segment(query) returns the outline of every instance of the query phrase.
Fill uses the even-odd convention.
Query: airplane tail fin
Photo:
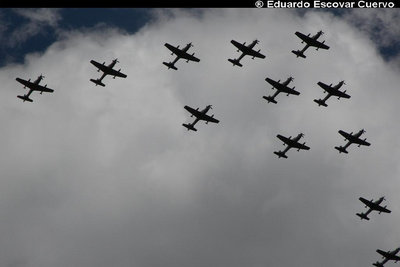
[[[197,131],[196,127],[195,129],[194,126],[191,124],[181,124],[188,129],[189,132],[189,130],[196,131]]]
[[[284,158],[289,158],[281,151],[274,151],[274,155],[275,153],[278,157],[279,158],[283,157]]]
[[[317,106],[321,106],[321,105],[325,107],[329,106],[321,99],[314,99],[314,103],[315,102],[319,105]]]
[[[268,103],[273,102],[271,103],[277,104],[277,102],[273,97],[269,96],[264,96],[262,97],[268,101]]]
[[[97,85],[95,86],[99,85],[105,87],[105,86],[106,85],[99,80],[91,79],[89,80]]]
[[[336,148],[339,152],[340,153],[346,153],[347,155],[348,152],[344,147],[340,146],[339,147],[335,147],[335,150]]]
[[[21,96],[21,95],[16,96],[24,101],[22,102],[28,101],[29,102],[33,102],[33,100],[31,99],[26,95]]]
[[[175,65],[170,62],[166,63],[168,62],[164,62],[162,63],[168,67],[168,69],[172,68],[172,69],[176,70],[178,69],[174,66]]]
[[[290,51],[293,53],[298,57],[306,58],[307,57],[303,54],[304,53],[299,50],[295,51],[295,50]]]
[[[364,220],[369,220],[369,219],[366,214],[362,213],[357,213],[355,214],[361,218],[361,220],[366,219]]]
[[[238,60],[234,59],[228,59],[229,63],[230,61],[235,67],[235,65],[241,67],[243,66]]]

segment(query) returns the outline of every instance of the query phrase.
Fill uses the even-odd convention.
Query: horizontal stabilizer
[[[322,100],[320,99],[314,99],[314,103],[315,102],[319,105],[317,106],[321,106],[321,105],[325,107],[329,106]]]
[[[196,127],[195,129],[194,126],[191,124],[181,124],[189,130],[196,131],[197,131]]]
[[[274,151],[274,155],[275,153],[279,158],[283,157],[284,158],[289,158],[281,151]]]
[[[357,213],[355,214],[361,218],[362,221],[362,219],[369,220],[369,219],[366,214],[362,213]]]
[[[25,102],[25,101],[32,102],[34,101],[27,96],[25,95],[22,96],[20,95],[16,96],[21,99]]]
[[[304,53],[298,50],[296,52],[295,50],[290,51],[293,53],[298,57],[306,58],[307,57],[303,54]]]
[[[264,96],[262,97],[268,101],[268,103],[273,102],[271,103],[277,104],[277,102],[273,97],[269,96]]]
[[[95,86],[99,85],[105,87],[105,86],[106,85],[99,80],[91,79],[89,80],[97,85]]]
[[[335,150],[336,148],[339,152],[340,153],[346,153],[347,155],[348,151],[343,147],[339,146],[340,147],[335,147]]]
[[[235,67],[235,65],[240,67],[244,66],[237,60],[233,59],[228,59],[229,63],[230,61]]]
[[[175,65],[170,62],[168,64],[167,62],[163,62],[163,64],[167,66],[169,70],[171,67],[172,69],[176,70],[178,69],[174,66]]]
[[[377,262],[372,264],[375,266],[379,267],[383,267],[385,266],[381,263]]]

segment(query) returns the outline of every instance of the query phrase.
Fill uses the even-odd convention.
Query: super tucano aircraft
[[[305,57],[304,53],[310,46],[316,47],[316,50],[320,49],[329,49],[329,46],[325,45],[324,42],[326,41],[320,42],[316,40],[324,33],[321,30],[314,35],[315,36],[309,37],[310,35],[311,34],[305,35],[304,34],[299,32],[295,32],[295,35],[299,37],[303,41],[300,43],[306,43],[305,47],[301,50],[296,50],[298,51],[292,50],[292,54],[293,53],[298,57],[306,58],[306,55]]]
[[[51,93],[55,91],[54,90],[49,88],[47,88],[47,84],[44,86],[39,85],[40,81],[45,78],[44,77],[42,74],[38,76],[38,78],[33,82],[31,82],[29,78],[29,80],[25,80],[20,78],[16,78],[16,80],[20,83],[24,85],[24,88],[28,87],[30,89],[28,93],[22,96],[20,95],[16,96],[24,101],[23,102],[27,101],[29,102],[33,102],[33,100],[29,98],[30,94],[34,91],[40,91],[40,94],[44,93],[42,92],[47,92]]]
[[[395,261],[397,264],[397,261],[400,261],[400,257],[396,255],[400,250],[400,247],[392,251],[386,251],[388,252],[378,249],[375,251],[377,252],[381,255],[384,260],[381,262],[377,261],[376,263],[373,263],[373,265],[379,267],[383,267],[385,263],[391,260]]]
[[[105,62],[104,61],[101,65],[100,63],[93,60],[90,61],[94,66],[98,68],[98,72],[102,70],[103,74],[99,79],[91,79],[89,80],[96,84],[96,86],[99,85],[104,87],[105,85],[102,81],[105,76],[108,75],[114,76],[113,79],[116,77],[126,78],[128,76],[127,75],[120,72],[121,69],[117,70],[113,69],[117,62],[119,62],[118,59],[114,59],[107,67],[105,64]]]
[[[343,147],[344,146],[335,147],[339,152],[340,153],[346,153],[347,155],[348,151],[345,149],[348,147],[353,143],[358,144],[358,148],[359,147],[362,145],[366,146],[370,146],[370,142],[366,142],[366,138],[364,139],[360,139],[360,136],[366,131],[363,129],[362,128],[359,132],[353,135],[353,132],[349,133],[342,131],[344,130],[340,130],[338,131],[344,138],[345,136],[345,141],[348,140],[348,143]]]
[[[268,103],[271,102],[276,104],[277,102],[275,99],[275,97],[280,93],[286,93],[289,97],[289,94],[298,95],[301,93],[293,89],[296,87],[291,88],[287,85],[292,81],[295,79],[293,77],[289,77],[285,82],[281,83],[280,84],[280,80],[276,81],[273,80],[267,77],[265,80],[270,84],[273,86],[272,89],[276,88],[276,91],[274,95],[270,96],[264,96],[262,97],[268,101]]]
[[[244,56],[248,55],[252,57],[253,60],[255,57],[260,58],[265,58],[265,55],[264,55],[260,53],[259,54],[260,50],[257,51],[253,50],[254,46],[260,41],[256,40],[255,40],[250,44],[246,46],[246,42],[245,42],[242,44],[234,40],[231,40],[231,42],[234,46],[238,48],[237,52],[242,52],[242,54],[236,59],[228,59],[228,61],[232,63],[234,65],[242,67],[243,66],[240,62],[240,61]]]
[[[374,202],[372,198],[371,201],[370,201],[362,197],[360,197],[359,200],[364,203],[366,208],[368,207],[369,209],[364,213],[356,213],[356,215],[360,217],[362,221],[362,219],[369,220],[368,216],[367,216],[370,212],[374,210],[379,212],[379,214],[382,212],[386,213],[390,213],[392,212],[385,207],[387,206],[380,206],[380,205],[384,199],[386,198],[382,197],[375,201]]]
[[[199,108],[195,109],[192,108],[188,106],[184,106],[185,109],[191,113],[191,117],[195,116],[196,118],[193,123],[187,124],[181,124],[189,130],[196,131],[198,130],[193,126],[200,120],[202,120],[206,121],[206,124],[208,124],[208,122],[219,123],[219,120],[215,119],[213,114],[210,116],[206,114],[212,107],[211,105],[207,105],[203,110],[199,111]]]
[[[343,92],[338,89],[344,84],[346,83],[344,81],[340,81],[337,85],[333,86],[331,85],[333,84],[328,85],[324,83],[320,82],[316,83],[325,90],[323,91],[328,93],[324,99],[314,99],[314,103],[315,101],[319,106],[323,105],[321,106],[327,107],[326,101],[329,97],[334,96],[338,97],[338,99],[343,98],[350,98],[350,95],[346,94],[346,90],[343,91]]]
[[[175,47],[168,43],[165,43],[165,46],[172,52],[171,55],[175,54],[176,56],[175,60],[172,62],[164,62],[162,63],[168,67],[168,69],[173,68],[171,69],[177,70],[175,63],[181,58],[185,59],[187,63],[190,61],[198,62],[201,60],[194,56],[194,53],[191,54],[187,53],[188,49],[193,46],[192,43],[188,43],[184,48],[180,49],[179,50],[179,45],[176,47]]]
[[[284,145],[287,145],[286,149],[283,151],[274,151],[274,155],[275,153],[279,158],[284,157],[282,158],[287,158],[286,154],[285,153],[291,148],[296,148],[298,152],[301,148],[303,150],[307,150],[311,149],[309,147],[305,145],[305,141],[302,145],[299,141],[304,135],[303,133],[300,133],[297,137],[291,138],[291,136],[288,138],[283,136],[279,134],[277,136],[283,143],[284,141]]]

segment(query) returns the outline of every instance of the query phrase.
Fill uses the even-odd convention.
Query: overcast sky
[[[0,115],[2,126],[0,164],[0,266],[13,267],[187,267],[222,266],[237,267],[292,266],[305,267],[368,266],[380,259],[375,249],[392,250],[400,246],[400,211],[399,126],[398,121],[400,93],[399,56],[395,53],[383,54],[381,48],[392,49],[398,46],[398,10],[352,10],[337,16],[328,12],[256,9],[151,10],[149,18],[137,32],[106,23],[68,29],[60,26],[62,15],[59,10],[19,10],[36,22],[31,38],[40,35],[44,27],[50,27],[56,32],[54,41],[42,51],[26,54],[22,62],[9,59],[0,70],[2,111]],[[164,42],[182,47],[191,41],[194,46],[189,51],[201,59],[200,63],[177,61],[178,71],[168,70],[161,62],[174,60]],[[219,124],[196,124],[197,132],[188,132],[181,124],[193,121],[183,106],[203,109],[208,104],[214,105],[210,113],[220,120]],[[110,62],[115,58],[120,59],[115,68],[127,74],[127,79],[105,77],[106,88],[96,86],[88,80],[102,75],[88,61]],[[55,90],[52,94],[32,92],[33,103],[23,102],[15,96],[26,93],[15,77],[35,80],[40,73],[46,76],[42,83]],[[231,43],[232,39],[242,43],[258,39],[257,50],[266,55],[265,59],[244,58],[240,69],[226,60],[240,55]],[[294,33],[298,31],[312,35],[321,30],[326,32],[320,39],[330,46],[329,50],[307,49],[305,60],[289,52],[305,46]],[[264,79],[285,80],[290,76],[294,77],[292,84],[302,94],[295,96],[277,95],[278,104],[268,103],[261,97],[275,93]],[[327,108],[319,107],[312,99],[325,97],[317,82],[337,84],[342,79],[347,83],[342,88],[352,95],[350,99],[329,98]],[[359,199],[360,195],[371,200],[385,195],[391,214],[370,213],[370,221],[361,221],[354,213],[366,211]],[[285,148],[276,135],[294,136],[305,133],[303,140],[312,149],[305,151],[288,150],[288,159],[278,159],[272,152]],[[348,132],[367,131],[363,136],[371,143],[370,147],[349,146],[347,156],[333,148],[346,143],[338,133],[340,129]],[[1,32],[6,33],[9,25],[3,24]],[[24,43],[25,39],[16,39],[16,43]]]

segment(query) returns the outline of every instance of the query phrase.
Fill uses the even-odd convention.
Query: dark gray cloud
[[[68,32],[42,54],[29,54],[24,65],[8,65],[1,70],[3,109],[0,119],[3,123],[0,192],[0,265],[37,267],[176,266],[366,266],[379,259],[376,249],[392,249],[398,246],[398,157],[396,116],[398,112],[398,75],[376,52],[376,46],[361,32],[342,19],[322,12],[309,12],[301,17],[289,10],[215,9],[194,15],[183,10],[169,10],[174,16],[158,11],[152,23],[133,35],[114,29],[106,29]],[[22,103],[16,98],[23,90],[14,77],[34,78],[41,73],[46,76],[44,82],[56,91],[52,94],[33,94],[34,103]],[[314,33],[322,29],[326,33],[322,39],[332,47],[327,51],[308,50],[306,60],[296,58],[290,51],[303,46],[293,32]],[[128,79],[105,78],[106,88],[94,87],[88,80],[100,75],[88,61],[92,59],[109,62],[114,58],[120,59],[117,67],[128,75]],[[188,132],[180,124],[192,120],[182,106],[203,107],[208,104],[214,105],[213,114],[222,121],[217,125],[199,123],[197,133]],[[243,59],[244,68],[232,67],[227,60],[238,55],[230,40],[251,42],[255,38],[260,40],[258,47],[267,56],[265,60]],[[178,71],[167,70],[161,63],[172,58],[164,45],[165,41],[178,46],[193,42],[191,50],[202,60],[198,63],[177,62]],[[302,94],[297,96],[278,95],[278,105],[268,104],[261,97],[272,92],[264,78],[284,79],[291,75],[295,78],[293,84]],[[357,197],[376,198],[385,195],[392,213],[379,216],[373,213],[369,222],[360,222],[355,213],[364,209]],[[312,100],[324,95],[317,82],[335,83],[344,79],[351,100],[329,99],[329,108],[318,107]],[[294,135],[303,132],[310,151],[289,151],[287,160],[277,159],[272,152],[283,147],[275,134]],[[332,147],[344,143],[337,130],[356,131],[364,127],[371,147],[349,147],[349,155],[339,155]]]

